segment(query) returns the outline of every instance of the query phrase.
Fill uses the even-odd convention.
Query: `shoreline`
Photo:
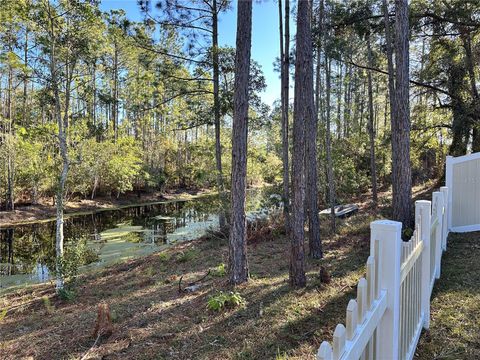
[[[100,198],[93,200],[87,200],[71,201],[67,202],[64,211],[64,219],[72,217],[128,208],[132,207],[152,205],[180,201],[186,201],[210,195],[215,195],[218,191],[206,189],[202,189],[195,192],[186,190],[179,192],[155,192],[139,198],[136,195],[130,194],[118,199],[113,198]],[[0,229],[10,227],[55,221],[56,219],[55,214],[56,208],[50,204],[48,205],[43,202],[36,205],[20,205],[13,211],[4,211],[0,212]]]

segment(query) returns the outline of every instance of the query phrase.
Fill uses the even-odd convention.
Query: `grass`
[[[422,334],[416,354],[416,358],[424,360],[439,359],[480,359],[480,232],[465,234],[453,234],[449,236],[448,248],[442,258],[442,269],[441,278],[436,282],[432,296],[430,329]]]
[[[177,245],[163,252],[109,267],[99,272],[83,275],[74,300],[64,301],[55,296],[52,285],[35,286],[23,291],[7,295],[0,302],[0,310],[8,307],[9,311],[0,323],[0,353],[12,359],[30,357],[37,359],[52,359],[52,349],[55,349],[55,358],[81,358],[96,341],[92,336],[98,303],[105,301],[110,305],[114,319],[115,332],[110,338],[102,340],[89,354],[95,358],[112,356],[124,359],[298,359],[311,358],[322,340],[330,338],[336,323],[343,321],[346,306],[349,299],[355,296],[355,285],[364,272],[363,266],[368,254],[368,233],[351,235],[341,229],[361,227],[372,219],[369,215],[358,215],[341,223],[339,235],[331,236],[323,229],[323,237],[326,254],[325,260],[307,260],[308,288],[292,291],[288,284],[288,240],[277,228],[278,238],[271,240],[260,239],[249,246],[249,263],[252,277],[248,283],[233,289],[226,284],[227,277],[211,273],[195,293],[178,292],[178,281],[183,275],[182,286],[201,278],[211,269],[219,269],[227,263],[228,251],[227,242],[215,236]],[[208,300],[222,292],[229,294],[232,290],[246,301],[240,306],[226,306],[219,311],[208,310]],[[320,283],[318,275],[321,264],[330,273],[332,281],[328,285]]]
[[[339,222],[338,234],[332,235],[322,228],[325,258],[321,260],[308,259],[306,265],[308,285],[305,289],[293,290],[288,285],[288,263],[289,241],[277,225],[265,224],[250,240],[248,248],[251,279],[247,284],[233,288],[229,286],[222,270],[228,259],[227,241],[215,235],[176,245],[160,253],[114,265],[96,272],[82,275],[74,300],[62,301],[54,293],[52,284],[36,286],[0,297],[0,357],[7,359],[27,358],[42,359],[80,359],[96,342],[92,336],[98,304],[105,301],[110,305],[114,328],[113,336],[101,339],[89,353],[89,358],[154,359],[312,359],[322,340],[331,340],[336,323],[345,322],[345,311],[348,301],[355,296],[357,280],[365,274],[364,265],[369,252],[369,223],[376,217],[363,205],[358,215]],[[430,330],[422,335],[417,352],[418,359],[480,359],[480,264],[477,260],[480,256],[479,234],[451,235],[448,251],[444,254],[441,280],[437,282],[432,299],[432,318]],[[233,291],[245,301],[239,306],[223,307],[220,311],[208,310],[208,300],[222,293],[227,294]],[[204,277],[210,269],[210,273],[195,292],[179,292],[179,280],[182,279],[182,288]],[[318,275],[322,265],[330,275],[331,281],[328,285],[321,282]]]

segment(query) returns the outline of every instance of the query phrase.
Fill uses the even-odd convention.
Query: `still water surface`
[[[160,250],[176,242],[192,240],[201,237],[210,229],[218,228],[218,213],[219,203],[218,196],[209,195],[190,200],[173,201],[91,213],[86,215],[72,216],[65,220],[64,230],[65,234],[65,246],[85,238],[88,245],[98,254],[99,260],[89,265],[89,268],[101,267],[116,262],[149,254]],[[55,263],[55,221],[0,228],[0,293],[31,283],[39,283],[47,281],[52,277]],[[247,202],[247,211],[255,211],[263,207],[265,195],[262,190],[248,191]]]

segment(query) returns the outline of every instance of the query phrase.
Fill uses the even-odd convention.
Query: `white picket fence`
[[[338,324],[334,332],[332,345],[324,340],[317,353],[317,360],[392,359],[412,360],[423,327],[428,330],[430,315],[430,299],[435,280],[441,276],[441,256],[446,247],[448,233],[447,224],[447,211],[448,187],[442,187],[439,192],[433,192],[432,201],[421,200],[415,202],[415,228],[412,238],[407,242],[401,241],[402,223],[388,220],[379,220],[371,223],[370,255],[366,267],[366,278],[360,279],[357,288],[357,298],[349,301],[346,311],[346,327],[342,324]]]
[[[446,186],[450,189],[447,200],[448,206],[448,228],[453,232],[465,232],[480,231],[480,152],[457,157],[447,156],[446,165]]]

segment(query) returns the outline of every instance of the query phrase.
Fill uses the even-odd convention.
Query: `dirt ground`
[[[288,260],[289,242],[280,229],[262,230],[263,237],[249,243],[250,282],[235,289],[245,300],[245,305],[216,312],[207,308],[207,300],[221,291],[227,292],[233,290],[227,284],[226,277],[213,271],[222,263],[226,264],[228,255],[227,240],[214,236],[179,245],[164,252],[121,264],[81,277],[74,300],[64,301],[55,296],[53,284],[39,285],[20,292],[7,295],[0,299],[0,309],[9,309],[0,322],[0,354],[2,359],[30,358],[35,359],[68,359],[72,358],[109,359],[268,359],[285,356],[299,359],[311,357],[322,340],[331,337],[335,324],[343,320],[346,303],[354,296],[356,283],[363,273],[369,245],[368,225],[372,218],[370,214],[362,214],[342,222],[338,235],[327,236],[326,230],[323,239],[326,256],[323,260],[307,260],[308,288],[292,292],[288,284]],[[110,305],[114,328],[112,336],[102,339],[89,351],[95,341],[93,333],[98,305],[101,301]],[[202,282],[199,290],[192,293],[179,292],[179,281],[182,276],[182,287],[204,276],[210,268],[212,272]],[[318,276],[322,264],[332,278],[329,284],[323,284]]]
[[[369,223],[389,213],[389,195],[384,193],[380,195],[381,212],[374,214],[365,202],[359,201],[361,209],[357,215],[339,222],[337,234],[330,234],[326,227],[321,230],[325,256],[322,260],[306,259],[308,285],[305,289],[293,290],[288,285],[289,242],[278,223],[266,224],[249,236],[248,253],[251,278],[248,283],[233,289],[228,286],[225,274],[220,270],[228,257],[227,240],[214,234],[192,242],[180,244],[160,253],[118,264],[80,277],[73,300],[62,300],[55,294],[53,284],[39,285],[3,296],[0,300],[0,359],[260,359],[312,359],[322,341],[331,339],[336,323],[344,322],[346,305],[355,295],[357,282],[365,273],[365,264],[369,251]],[[441,279],[436,286],[432,300],[432,319],[430,331],[423,334],[416,356],[420,359],[471,359],[480,354],[479,323],[478,258],[480,254],[477,237],[456,237],[450,242]],[[208,300],[221,292],[235,291],[244,299],[243,305],[218,311],[207,309]],[[100,303],[109,304],[113,327],[113,335],[97,339],[93,334]],[[198,289],[191,293],[178,290],[203,278]],[[428,199],[429,189],[417,189],[415,196]],[[322,265],[331,281],[319,276]],[[472,266],[463,260],[470,257]]]

